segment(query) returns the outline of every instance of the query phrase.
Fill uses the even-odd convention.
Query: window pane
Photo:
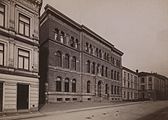
[[[3,56],[3,52],[0,52],[0,65],[3,65],[3,58],[4,60]]]
[[[29,57],[29,53],[27,51],[19,50],[19,55],[27,57]]]
[[[23,57],[19,57],[19,62],[18,60],[19,64],[19,68],[23,68]]]
[[[28,71],[29,67],[29,62],[28,58],[25,58],[24,61],[24,69],[27,69]]]
[[[4,26],[4,16],[1,12],[0,15],[0,26]]]
[[[26,17],[25,17],[22,15],[20,15],[20,20],[28,24],[29,24],[30,19]]]
[[[25,27],[25,35],[28,36],[29,36],[30,28],[29,30],[29,25],[26,24]]]
[[[24,34],[24,26],[23,22],[20,22],[19,25],[19,32],[20,34]]]

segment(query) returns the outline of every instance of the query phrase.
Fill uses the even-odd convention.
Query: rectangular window
[[[4,44],[1,44],[0,42],[0,65],[4,65]]]
[[[1,4],[0,5],[0,26],[3,26],[4,27],[5,23],[4,25],[5,21],[5,6]]]
[[[18,68],[20,69],[29,70],[30,54],[29,51],[27,51],[19,49],[18,52]]]
[[[30,36],[30,18],[27,17],[21,14],[19,14],[19,33],[28,37]]]

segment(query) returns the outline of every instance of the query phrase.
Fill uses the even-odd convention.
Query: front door
[[[21,84],[17,84],[17,109],[19,110],[24,109],[28,109],[29,101],[29,85]]]
[[[3,83],[0,82],[0,112],[2,112],[3,100]]]

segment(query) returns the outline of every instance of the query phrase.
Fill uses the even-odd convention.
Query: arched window
[[[111,94],[114,94],[114,88],[112,84],[111,87]]]
[[[62,53],[59,51],[57,51],[56,54],[56,59],[55,63],[56,61],[56,66],[61,67],[62,67]]]
[[[93,62],[92,65],[92,74],[95,74],[95,62]]]
[[[79,41],[80,40],[76,39],[75,46],[76,49],[79,49]]]
[[[102,58],[102,52],[103,51],[99,50],[99,58]]]
[[[86,64],[86,72],[89,73],[90,73],[90,61],[88,60]]]
[[[67,54],[65,54],[64,61],[64,68],[69,68],[69,55]]]
[[[87,81],[87,93],[90,93],[90,81]]]
[[[71,66],[72,70],[76,70],[76,57],[74,56],[72,57]]]
[[[72,81],[72,92],[76,92],[76,80],[74,78]]]
[[[54,40],[59,40],[59,30],[57,29],[55,29],[54,36]]]
[[[69,78],[66,78],[64,82],[64,90],[65,92],[69,92]]]
[[[93,48],[91,44],[90,45],[89,50],[90,54],[93,54]]]
[[[70,45],[71,47],[75,47],[75,44],[74,37],[71,37],[70,41]]]
[[[97,74],[100,74],[100,64],[97,64]]]
[[[61,30],[60,39],[61,43],[64,43],[65,33],[62,31]]]
[[[61,92],[62,86],[61,87],[62,78],[61,77],[57,77],[56,80],[56,90],[57,92]]]

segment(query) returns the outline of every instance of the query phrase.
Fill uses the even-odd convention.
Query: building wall
[[[5,7],[4,16],[4,25],[0,26],[0,44],[4,45],[3,54],[3,58],[4,64],[0,64],[0,83],[3,83],[3,95],[2,108],[0,112],[16,112],[21,109],[17,109],[17,92],[18,92],[17,88],[18,84],[27,85],[28,85],[29,92],[28,97],[29,98],[27,111],[31,111],[38,110],[38,104],[39,96],[38,98],[39,91],[38,93],[39,87],[39,78],[38,74],[39,68],[39,51],[38,47],[39,39],[39,28],[37,24],[39,24],[39,13],[40,5],[34,1],[16,0],[9,1],[7,0],[2,0],[4,1],[0,1],[0,5]],[[29,36],[26,36],[22,34],[20,34],[19,29],[19,23],[20,25],[19,19],[19,15],[26,16],[28,16],[25,18],[29,20]],[[21,70],[21,66],[22,67],[21,63],[23,63],[20,57],[19,58],[19,54],[23,54],[24,53],[19,53],[20,51],[18,50],[26,51],[26,55],[28,52],[28,60],[26,57],[26,61],[25,64]],[[36,6],[33,5],[36,4]]]
[[[127,69],[123,68],[122,73],[122,99],[127,101],[131,100],[129,101],[134,101],[138,100],[138,94],[139,86],[138,88],[139,84],[138,77],[137,73],[130,70],[126,68]]]
[[[83,101],[106,100],[114,100],[118,101],[121,100],[121,59],[122,53],[118,50],[110,43],[109,43],[94,33],[92,32],[87,32],[86,28],[83,27],[50,6],[48,5],[46,8],[48,12],[45,11],[41,17],[41,21],[40,26],[41,26],[40,35],[40,51],[44,51],[40,53],[40,74],[41,78],[40,81],[40,86],[44,86],[46,90],[41,93],[45,99],[43,102],[62,102]],[[93,46],[95,51],[96,47],[107,54],[108,52],[108,61],[106,55],[106,60],[97,56],[92,54],[92,48],[88,48],[86,51],[86,43]],[[104,74],[103,76],[98,73],[96,68],[99,63],[101,66],[104,65]],[[67,54],[69,55],[70,67],[68,68],[64,67],[64,62]],[[71,65],[73,56],[77,57],[76,58],[76,70],[73,70]],[[69,92],[65,92],[65,83],[67,77],[70,81],[69,88]],[[118,93],[114,94],[111,94],[111,85],[117,86]],[[72,92],[72,81],[74,78],[76,81],[76,92]],[[116,77],[118,73],[117,79],[111,78],[111,72],[112,68],[116,73]],[[62,62],[60,66],[56,64],[61,60],[58,60],[58,53],[57,51],[61,52],[61,58]],[[57,79],[59,76],[61,79],[61,85],[59,84],[61,87],[61,90],[57,90],[58,86]],[[98,84],[101,80],[101,96],[98,96]],[[89,66],[90,71],[88,73],[88,67],[87,63],[88,59],[91,62]],[[93,61],[95,64],[95,70],[93,74]],[[46,61],[47,65],[43,64],[44,61]],[[108,67],[107,74],[106,73],[106,67]],[[99,69],[100,73],[102,70],[100,67]],[[46,53],[45,58],[43,53]],[[44,72],[43,68],[46,68]],[[90,81],[90,83],[87,82]]]

